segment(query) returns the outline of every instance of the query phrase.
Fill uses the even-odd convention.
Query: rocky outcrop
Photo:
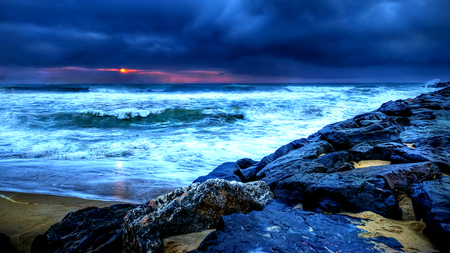
[[[122,238],[122,230],[125,214],[136,206],[129,204],[119,204],[104,208],[90,207],[70,213],[64,217],[62,221],[51,226],[49,230],[43,235],[37,236],[33,242],[31,252],[41,253],[52,252],[96,252],[100,253],[105,252],[121,252]]]
[[[159,197],[130,211],[125,218],[124,238],[124,252],[162,252],[163,248],[162,239],[171,236],[196,232],[217,227],[218,222],[223,215],[227,215],[235,213],[247,213],[254,210],[259,210],[263,209],[268,200],[273,196],[269,188],[265,183],[260,181],[248,183],[232,182],[221,179],[210,179],[203,183],[194,183],[189,186],[178,189],[168,194]]]
[[[399,250],[402,246],[396,239],[381,236],[369,238],[358,236],[366,231],[356,227],[362,224],[361,219],[353,218],[343,215],[328,215],[298,210],[276,210],[270,209],[258,212],[252,212],[248,214],[234,214],[223,217],[217,230],[207,237],[195,252],[300,252],[379,252],[378,243],[382,243],[393,249]]]
[[[450,82],[440,82],[430,85],[426,86],[428,87],[431,88],[443,88],[449,86],[450,86]]]
[[[426,225],[424,232],[433,242],[439,246],[442,251],[446,252],[450,252],[450,245],[448,241],[450,238],[450,177],[443,177],[437,180],[424,182],[415,186],[412,190],[412,201],[414,208],[415,214],[418,219],[423,219]]]

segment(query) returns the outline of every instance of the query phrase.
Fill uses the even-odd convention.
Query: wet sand
[[[382,236],[395,238],[398,242],[402,244],[404,252],[439,252],[429,240],[422,232],[425,227],[425,223],[422,221],[401,221],[389,219],[369,211],[358,213],[359,214],[345,213],[348,216],[366,219],[362,224],[357,226],[361,229],[367,231],[358,236],[368,238]],[[380,251],[385,252],[399,252],[392,249],[388,248],[383,244],[376,244]]]
[[[65,197],[37,194],[32,194],[0,191],[0,233],[5,234],[11,238],[11,242],[20,252],[30,252],[31,245],[36,235],[43,234],[55,223],[59,222],[69,213],[83,208],[92,206],[101,207],[107,207],[111,205],[120,203],[122,202],[113,202],[89,200],[71,197]]]

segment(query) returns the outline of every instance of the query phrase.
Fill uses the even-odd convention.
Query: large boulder
[[[436,245],[438,245],[443,252],[450,252],[450,245],[448,241],[450,238],[450,177],[443,177],[438,180],[422,182],[421,184],[418,184],[413,188],[411,197],[415,214],[417,219],[423,219],[426,225],[424,232]]]
[[[128,211],[136,207],[136,205],[126,204],[119,204],[105,208],[89,207],[67,214],[62,221],[51,226],[49,230],[43,235],[37,236],[33,242],[31,252],[39,253],[62,252],[93,252],[100,253],[113,252],[122,253],[122,229],[124,222],[124,217]]]
[[[191,233],[213,228],[216,228],[221,216],[236,213],[247,213],[253,210],[259,210],[263,209],[267,202],[274,196],[265,182],[259,181],[249,183],[231,182],[221,179],[211,179],[201,183],[194,183],[189,186],[178,189],[168,194],[159,197],[130,211],[125,218],[125,224],[123,240],[124,252],[162,252],[163,248],[162,239],[172,236]]]
[[[440,176],[440,172],[435,164],[428,162],[421,162],[423,163],[400,164],[370,167],[333,173],[329,173],[321,168],[322,172],[315,172],[312,168],[279,180],[274,181],[268,178],[275,197],[296,201],[303,204],[303,206],[306,210],[317,211],[323,211],[336,213],[341,212],[353,212],[370,211],[390,218],[401,219],[401,211],[398,206],[397,197],[404,193],[409,195],[412,185],[419,183],[425,180],[430,180]],[[317,161],[311,162],[308,164],[314,167]],[[345,163],[345,155],[340,157]]]
[[[380,243],[399,251],[402,246],[396,239],[381,236],[366,238],[360,235],[366,232],[356,226],[362,225],[361,219],[354,218],[343,215],[327,215],[297,210],[265,210],[263,211],[254,211],[248,214],[235,214],[224,216],[217,230],[209,235],[202,243],[199,248],[191,253],[208,252],[323,252],[380,252],[376,245]]]

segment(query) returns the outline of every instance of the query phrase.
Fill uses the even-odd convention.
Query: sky
[[[48,83],[52,84],[83,83],[253,83],[390,82],[424,82],[436,78],[450,82],[450,1],[446,0],[197,0],[91,0],[87,1],[67,0],[0,0],[0,83],[11,84]]]

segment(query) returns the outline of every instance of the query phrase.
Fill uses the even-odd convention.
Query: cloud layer
[[[248,81],[266,79],[271,80],[347,80],[358,79],[365,80],[413,78],[450,78],[450,0],[369,0],[365,1],[345,0],[304,1],[260,0],[217,0],[213,1],[157,0],[150,1],[136,0],[125,1],[109,0],[76,1],[68,0],[55,1],[45,0],[1,0],[0,5],[0,69],[0,80],[11,78],[12,67],[18,72],[28,69],[59,68],[70,66],[90,69],[105,68],[120,68],[139,69],[169,73],[201,70],[216,71],[222,75]],[[102,76],[104,72],[91,75]],[[395,71],[399,76],[393,78]],[[381,73],[383,78],[377,77]]]

